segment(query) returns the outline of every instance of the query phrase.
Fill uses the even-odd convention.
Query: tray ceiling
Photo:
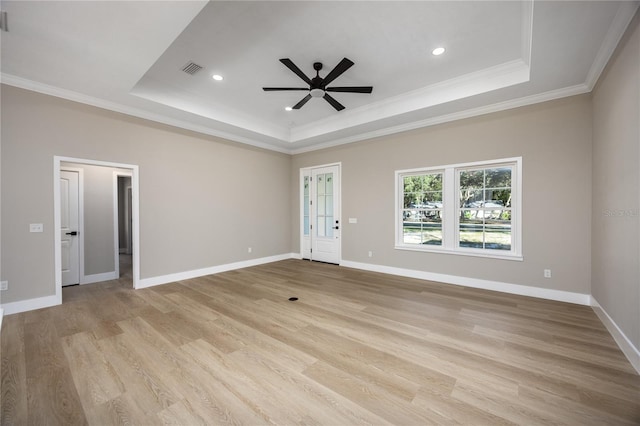
[[[239,1],[185,2],[181,1],[39,2],[2,1],[2,10],[8,12],[9,32],[2,32],[1,82],[281,152],[301,152],[590,91],[638,7],[638,2],[583,1],[335,2]],[[322,77],[346,56],[356,64],[333,82],[340,86],[374,86],[371,94],[332,93],[347,108],[339,112],[321,99],[312,99],[300,110],[286,111],[284,107],[296,104],[307,92],[263,92],[263,86],[305,87],[304,82],[278,61],[289,57],[308,77],[314,77],[313,62],[323,62]],[[190,61],[203,68],[192,74],[182,71]],[[445,53],[437,57],[430,52],[437,47],[445,47]],[[212,80],[213,73],[223,77],[222,81]]]

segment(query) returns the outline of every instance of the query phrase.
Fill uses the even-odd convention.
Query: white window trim
[[[463,163],[411,169],[399,170],[395,171],[395,198],[394,202],[395,218],[395,249],[400,250],[426,252],[521,261],[523,260],[522,247],[522,157],[508,158],[467,163]],[[459,170],[471,168],[485,168],[489,166],[498,166],[512,163],[514,170],[512,177],[512,215],[511,219],[512,227],[512,241],[511,250],[507,252],[495,250],[457,247],[458,239],[459,216],[457,213],[459,201],[458,186]],[[443,242],[442,246],[403,244],[402,239],[403,233],[401,217],[404,190],[402,176],[409,174],[443,172],[443,213],[442,222]]]

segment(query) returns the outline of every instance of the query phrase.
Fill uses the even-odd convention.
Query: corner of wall
[[[640,374],[640,350],[634,346],[631,341],[609,315],[600,305],[595,298],[591,297],[592,308],[601,321],[607,329],[613,338],[636,371]]]

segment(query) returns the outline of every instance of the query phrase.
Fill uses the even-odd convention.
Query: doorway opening
[[[300,218],[301,254],[303,259],[335,264],[341,264],[341,163],[332,164],[300,169]]]
[[[113,190],[114,198],[113,205],[114,209],[113,214],[114,223],[113,227],[114,231],[115,268],[116,274],[116,279],[121,279],[125,277],[131,277],[132,267],[132,252],[133,254],[132,233],[132,173],[129,171],[118,170],[113,172]]]
[[[62,286],[69,284],[86,284],[115,279],[129,275],[133,288],[137,288],[140,279],[139,220],[139,197],[138,166],[134,165],[68,157],[54,156],[54,220],[56,224],[54,235],[54,259],[55,293],[58,303],[62,303]],[[78,206],[74,208],[73,201],[73,182],[69,185],[67,181],[74,178],[73,171],[79,179],[77,192]],[[77,255],[78,279],[68,277],[69,266],[76,262],[71,258]],[[91,181],[92,172],[104,175],[100,180]],[[95,225],[100,218],[102,225],[111,221],[113,227]],[[70,221],[73,217],[75,208],[77,208],[78,221]],[[121,249],[121,234],[123,235],[124,253],[120,253]],[[85,184],[93,187],[85,191]]]

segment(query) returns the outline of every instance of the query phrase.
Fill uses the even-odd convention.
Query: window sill
[[[524,260],[522,255],[513,253],[487,253],[486,251],[464,250],[449,250],[442,248],[433,248],[405,246],[396,245],[394,248],[397,250],[412,251],[442,254],[464,256],[478,257],[503,260],[518,261],[522,261]]]

